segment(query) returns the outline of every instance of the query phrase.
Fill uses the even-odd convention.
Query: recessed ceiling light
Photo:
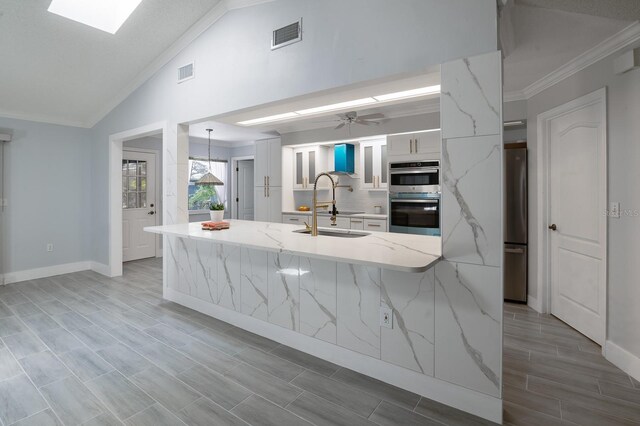
[[[296,111],[297,114],[304,115],[314,114],[324,112],[359,106],[376,103],[376,100],[370,97],[366,98],[349,101],[328,105],[307,109]]]
[[[441,85],[435,85],[431,86],[414,89],[382,95],[374,96],[375,99],[382,102],[394,100],[414,97],[427,95],[432,94],[440,93]]]
[[[252,125],[283,120],[290,118],[296,117],[299,115],[294,112],[290,112],[286,113],[280,114],[264,117],[239,122],[236,124],[245,125]]]
[[[115,34],[141,2],[143,0],[52,0],[48,10],[50,12],[109,33]]]

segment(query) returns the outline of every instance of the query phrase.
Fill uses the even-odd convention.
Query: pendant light
[[[224,183],[219,179],[211,173],[211,132],[214,130],[209,128],[205,130],[208,132],[208,172],[201,177],[196,183],[198,185],[224,185]]]

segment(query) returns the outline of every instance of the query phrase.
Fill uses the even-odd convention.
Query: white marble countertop
[[[377,219],[386,220],[389,216],[385,214],[365,213],[358,213],[360,214],[339,215],[340,217],[353,218],[362,218]],[[310,216],[312,212],[310,211],[297,211],[283,211],[282,214],[293,215],[305,215]],[[325,215],[329,213],[324,211],[322,213]]]
[[[437,263],[441,257],[441,241],[439,237],[382,232],[367,232],[371,235],[358,238],[344,238],[329,236],[312,237],[307,234],[291,232],[302,228],[298,225],[236,220],[228,220],[231,229],[220,231],[203,231],[199,222],[143,228],[148,232],[224,244],[234,245],[263,250],[280,252],[309,257],[348,263],[365,265],[406,272],[423,272]]]

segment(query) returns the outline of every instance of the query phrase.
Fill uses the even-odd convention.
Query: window
[[[138,160],[122,160],[122,209],[147,208],[147,162]]]
[[[189,158],[188,209],[190,210],[208,210],[210,203],[220,203],[224,204],[226,210],[226,192],[227,170],[228,164],[226,160],[211,160],[211,173],[225,184],[213,186],[207,185],[197,185],[196,182],[205,174],[209,171],[209,163],[207,159],[197,158]]]

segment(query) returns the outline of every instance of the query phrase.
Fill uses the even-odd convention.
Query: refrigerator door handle
[[[506,248],[505,251],[505,253],[524,254],[524,249],[522,248]]]

